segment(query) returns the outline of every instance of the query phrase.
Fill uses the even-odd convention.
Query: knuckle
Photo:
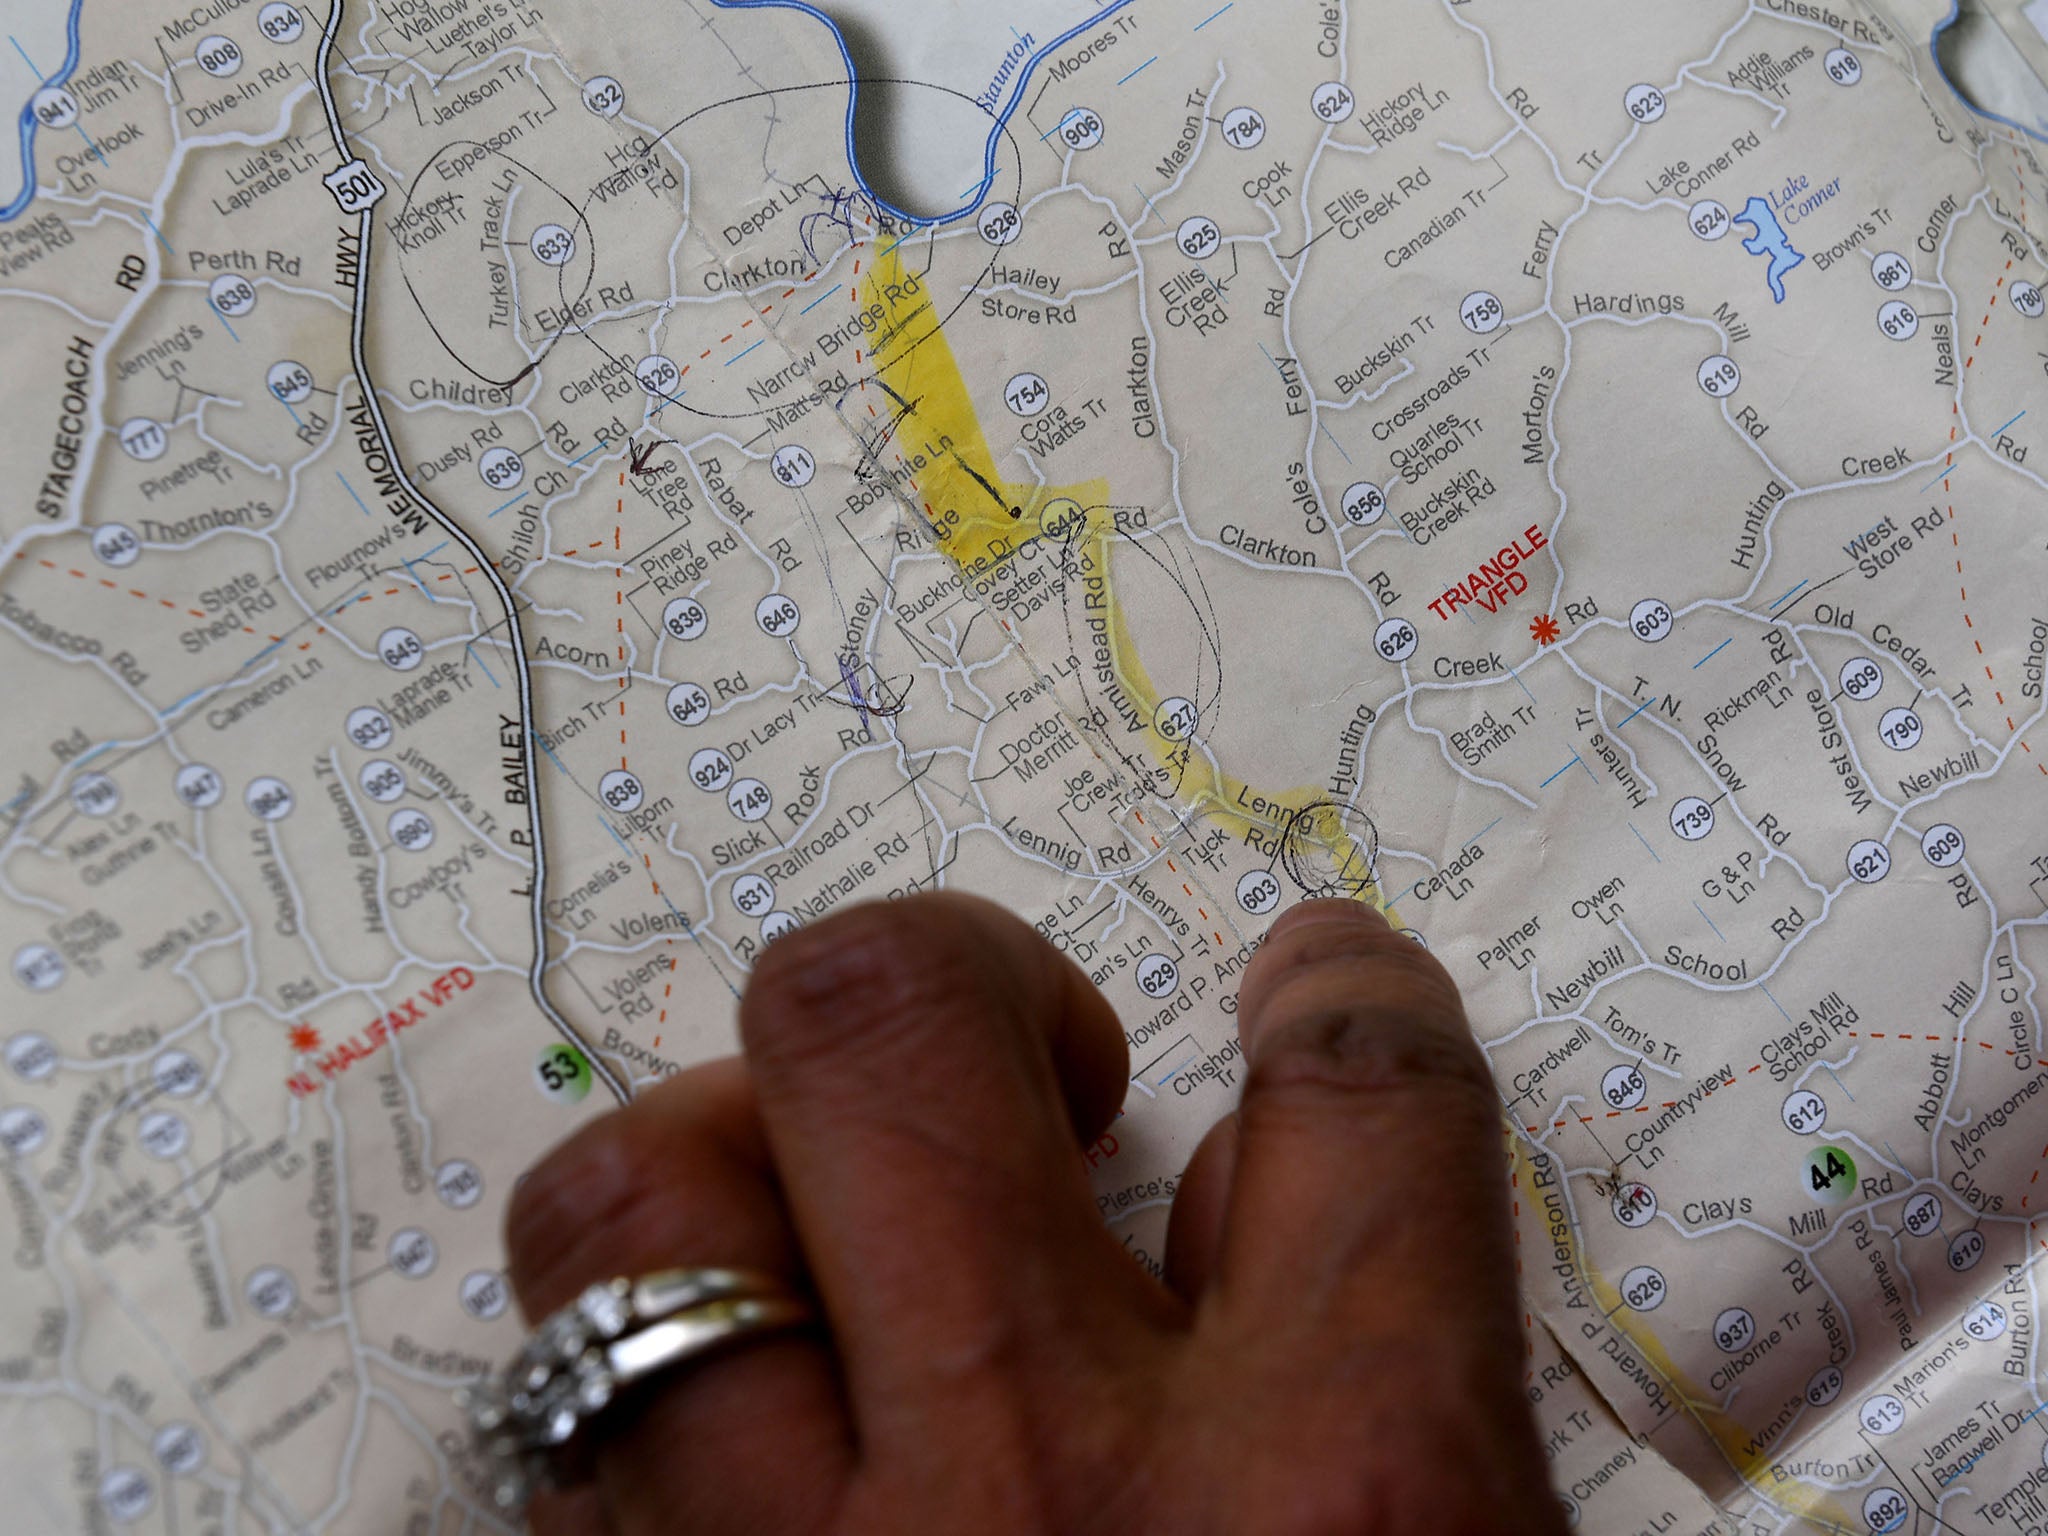
[[[1348,1098],[1419,1094],[1480,1107],[1490,1119],[1499,1107],[1491,1074],[1467,1027],[1456,994],[1440,967],[1425,960],[1390,968],[1382,961],[1362,975],[1355,966],[1321,966],[1296,974],[1268,1004],[1268,1017],[1249,1065],[1247,1100],[1342,1096]]]
[[[561,1276],[591,1245],[602,1247],[607,1233],[638,1226],[633,1212],[644,1203],[656,1174],[654,1160],[641,1154],[632,1117],[614,1114],[596,1122],[547,1156],[515,1186],[505,1218],[505,1240],[510,1278],[529,1310],[548,1311]]]
[[[857,907],[779,941],[766,951],[741,1002],[741,1029],[751,1057],[770,1065],[874,1052],[966,1016],[961,1003],[989,995],[988,960],[973,943],[958,912],[942,901],[913,900]]]

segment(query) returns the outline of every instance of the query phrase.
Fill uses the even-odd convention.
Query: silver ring
[[[498,1378],[487,1378],[460,1394],[496,1505],[506,1513],[523,1510],[535,1486],[570,1484],[588,1471],[580,1433],[623,1389],[653,1374],[736,1343],[807,1322],[814,1314],[806,1301],[782,1281],[759,1271],[690,1267],[597,1283],[541,1323]]]

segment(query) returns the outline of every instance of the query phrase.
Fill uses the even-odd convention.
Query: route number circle
[[[639,360],[634,370],[636,380],[649,395],[666,398],[672,396],[680,385],[681,371],[671,358],[660,354],[651,354]]]
[[[111,1467],[101,1479],[98,1488],[98,1500],[109,1518],[118,1523],[127,1524],[138,1520],[154,1506],[154,1486],[147,1474],[137,1467],[123,1464]]]
[[[53,1042],[40,1033],[24,1032],[10,1037],[5,1048],[5,1059],[10,1071],[25,1081],[36,1082],[49,1078],[56,1070],[59,1057]],[[16,964],[18,972],[20,958],[17,954]]]
[[[431,818],[416,808],[407,807],[392,814],[387,821],[387,832],[394,844],[411,852],[425,851],[435,840],[435,828]]]
[[[645,801],[644,785],[631,772],[622,769],[609,771],[599,781],[598,790],[600,798],[608,809],[621,813],[630,813],[638,809]]]
[[[1839,1205],[1850,1199],[1858,1189],[1857,1167],[1847,1146],[1823,1143],[1810,1150],[1804,1158],[1802,1179],[1804,1192],[1814,1201],[1825,1204]]]
[[[314,391],[314,379],[304,365],[293,360],[285,359],[272,364],[266,374],[266,384],[273,396],[283,403],[294,405],[307,399]]]
[[[1883,670],[1871,659],[1859,657],[1846,662],[1838,676],[1843,693],[1855,701],[1866,701],[1876,696],[1883,686]]]
[[[800,610],[797,604],[785,594],[775,593],[761,599],[755,610],[756,622],[763,632],[773,638],[785,638],[794,633],[800,624]]]
[[[1920,319],[1913,307],[1902,300],[1887,301],[1878,311],[1877,322],[1880,331],[1891,340],[1899,342],[1910,341],[1917,333]]]
[[[708,793],[721,792],[732,781],[735,770],[731,758],[719,748],[710,747],[699,750],[691,757],[688,767],[690,779],[697,788]]]
[[[95,555],[102,563],[114,568],[122,568],[135,563],[143,550],[140,541],[131,529],[120,523],[106,523],[95,529],[92,536],[92,548]]]
[[[1889,1435],[1896,1432],[1904,1423],[1905,1407],[1900,1399],[1890,1393],[1881,1393],[1864,1400],[1858,1410],[1858,1420],[1866,1432],[1875,1435]]]
[[[1812,1090],[1802,1089],[1794,1092],[1785,1099],[1781,1109],[1781,1117],[1787,1129],[1798,1135],[1812,1135],[1824,1125],[1828,1109],[1823,1098]]]
[[[393,1233],[387,1251],[390,1268],[404,1279],[421,1279],[431,1273],[438,1262],[438,1249],[431,1236],[421,1229],[408,1227]]]
[[[1061,121],[1058,132],[1063,143],[1071,150],[1084,151],[1098,146],[1103,141],[1104,125],[1099,114],[1089,108],[1075,107]]]
[[[592,77],[582,88],[581,99],[587,110],[602,118],[613,118],[622,110],[624,98],[623,87],[616,78],[606,75]]]
[[[1385,661],[1401,664],[1414,655],[1419,647],[1419,634],[1412,622],[1401,618],[1392,618],[1381,623],[1375,633],[1374,648]]]
[[[405,627],[393,627],[379,634],[376,650],[388,667],[395,671],[408,672],[417,668],[424,659],[424,646],[416,633]]]
[[[295,805],[295,799],[288,785],[273,776],[260,776],[250,781],[245,791],[245,804],[260,820],[279,821],[290,815]]]
[[[484,1182],[480,1170],[466,1159],[452,1159],[440,1165],[435,1174],[435,1190],[442,1203],[452,1209],[469,1209],[480,1200],[484,1192]]]
[[[1631,1269],[1623,1275],[1620,1286],[1620,1293],[1624,1303],[1633,1311],[1641,1313],[1655,1310],[1668,1297],[1668,1286],[1661,1272],[1653,1267],[1645,1265]]]
[[[1913,280],[1913,273],[1910,265],[1902,255],[1892,252],[1885,252],[1877,255],[1872,261],[1872,277],[1879,287],[1889,292],[1899,292],[1910,286]]]
[[[1340,508],[1347,521],[1358,527],[1368,527],[1379,521],[1388,509],[1387,497],[1379,486],[1369,482],[1356,482],[1346,488],[1340,502]]]
[[[82,815],[98,818],[111,814],[121,803],[120,789],[113,779],[105,774],[96,772],[82,775],[71,787],[70,798],[75,809]]]
[[[1899,1530],[1911,1515],[1912,1507],[1898,1489],[1886,1486],[1873,1489],[1866,1497],[1862,1506],[1863,1517],[1870,1531],[1876,1536],[1882,1536]]]
[[[812,454],[801,445],[791,444],[778,449],[771,459],[771,472],[785,488],[799,489],[811,482],[816,472],[816,462]]]
[[[190,1129],[183,1117],[166,1110],[158,1110],[143,1116],[137,1127],[137,1143],[150,1157],[165,1161],[175,1158],[185,1151],[190,1141]]]
[[[162,457],[168,446],[168,435],[159,423],[147,417],[135,417],[124,422],[118,430],[117,437],[125,453],[137,461],[150,462]]]
[[[1624,97],[1624,108],[1628,115],[1638,123],[1647,124],[1656,122],[1665,114],[1667,107],[1666,98],[1660,89],[1646,82],[1629,87]]]
[[[1696,374],[1698,385],[1709,397],[1719,400],[1728,398],[1740,386],[1741,376],[1739,366],[1727,355],[1715,355],[1702,362]]]
[[[227,78],[238,72],[243,62],[243,52],[231,38],[215,34],[203,38],[195,51],[195,59],[204,72],[216,78]]]
[[[152,1441],[152,1452],[160,1467],[174,1476],[188,1475],[200,1468],[206,1458],[207,1442],[202,1432],[188,1422],[174,1420],[158,1431]]]
[[[1823,61],[1825,73],[1837,86],[1850,87],[1859,83],[1863,74],[1863,68],[1857,56],[1846,48],[1838,47],[1829,51]]]
[[[1648,1084],[1644,1075],[1636,1065],[1622,1064],[1611,1068],[1603,1075],[1600,1087],[1601,1098],[1611,1110],[1620,1111],[1630,1110],[1643,1103],[1647,1095]]]
[[[1013,242],[1021,232],[1021,216],[1015,206],[1006,202],[991,202],[984,205],[977,219],[977,228],[984,241],[992,246],[1001,247]]]
[[[30,99],[30,112],[41,127],[52,129],[68,128],[76,122],[79,114],[76,100],[69,91],[60,86],[51,86],[37,91]]]
[[[1355,104],[1355,96],[1348,86],[1338,81],[1330,81],[1317,86],[1311,96],[1311,107],[1316,117],[1326,123],[1334,123],[1348,117]]]
[[[1951,824],[1943,823],[1932,827],[1922,836],[1921,849],[1927,862],[1934,868],[1949,868],[1960,862],[1965,852],[1965,839],[1960,830]]]
[[[1631,611],[1629,622],[1630,628],[1637,638],[1645,643],[1657,643],[1668,637],[1675,625],[1675,616],[1667,603],[1658,598],[1645,598],[1637,603]]]
[[[183,1050],[171,1049],[161,1053],[151,1064],[151,1077],[158,1091],[169,1097],[184,1098],[197,1094],[204,1085],[204,1070],[195,1058]]]
[[[1906,1202],[1902,1212],[1902,1221],[1909,1234],[1917,1237],[1926,1236],[1940,1227],[1942,1214],[1939,1199],[1931,1193],[1923,1191]]]
[[[1973,1269],[1981,1260],[1986,1249],[1986,1243],[1981,1231],[1973,1228],[1959,1233],[1950,1243],[1947,1253],[1947,1260],[1951,1270],[1960,1273]]]
[[[1804,1394],[1809,1404],[1816,1407],[1824,1407],[1836,1400],[1844,1389],[1846,1380],[1839,1368],[1829,1365],[1816,1372],[1806,1385]]]
[[[378,750],[388,744],[394,737],[394,727],[386,714],[374,706],[362,706],[350,712],[345,723],[346,734],[353,743],[364,750]]]
[[[1756,1333],[1756,1326],[1752,1314],[1743,1307],[1730,1307],[1718,1314],[1713,1325],[1713,1336],[1717,1345],[1724,1353],[1738,1354],[1752,1342]]]
[[[304,32],[304,19],[296,6],[280,0],[274,0],[259,11],[258,26],[265,37],[274,44],[287,45],[297,40]]]
[[[697,640],[706,632],[708,625],[708,612],[702,604],[690,597],[678,597],[670,601],[663,610],[662,623],[666,632],[676,640],[685,642]]]
[[[1465,296],[1460,305],[1459,312],[1461,321],[1471,333],[1484,336],[1499,328],[1505,321],[1505,310],[1499,298],[1488,290],[1476,290]]]
[[[387,759],[375,759],[365,764],[359,775],[359,785],[373,801],[386,804],[396,800],[405,792],[407,782],[403,771]]]
[[[1214,220],[1205,215],[1195,215],[1184,220],[1176,230],[1175,243],[1186,256],[1195,261],[1202,261],[1215,254],[1222,242],[1222,232]]]
[[[1881,740],[1893,750],[1906,751],[1917,745],[1924,735],[1924,724],[1916,712],[1908,706],[1899,706],[1887,711],[1880,720],[1879,732]]]
[[[746,777],[733,783],[727,793],[728,808],[736,818],[747,823],[757,822],[766,818],[772,809],[773,801],[772,792],[761,780]]]
[[[252,311],[257,301],[257,293],[253,285],[245,278],[230,272],[214,279],[208,289],[209,302],[218,313],[228,318],[238,318]]]
[[[1645,1184],[1635,1183],[1624,1186],[1617,1191],[1612,1201],[1612,1209],[1615,1220],[1625,1228],[1638,1229],[1647,1225],[1654,1219],[1659,1205],[1654,1192]]]
[[[794,931],[802,925],[794,915],[786,911],[773,911],[763,918],[760,927],[760,935],[764,944],[770,944]]]
[[[1153,725],[1158,734],[1170,742],[1188,741],[1193,737],[1199,724],[1199,711],[1193,702],[1183,697],[1174,696],[1162,700],[1154,711]]]
[[[743,876],[734,883],[731,896],[735,909],[746,917],[759,920],[772,912],[775,906],[776,890],[774,883],[765,876],[756,873]]]
[[[458,1298],[465,1312],[480,1320],[492,1320],[504,1312],[509,1302],[509,1289],[502,1275],[492,1271],[480,1270],[465,1275],[458,1290]]]
[[[565,227],[551,222],[537,227],[529,238],[529,249],[536,259],[547,265],[557,267],[565,265],[574,257],[576,249],[575,236]]]
[[[1725,205],[1714,199],[1705,199],[1693,204],[1688,211],[1688,223],[1694,234],[1702,240],[1711,242],[1722,238],[1732,229],[1732,217]]]
[[[1847,857],[1847,867],[1851,876],[1860,883],[1874,884],[1883,880],[1889,872],[1891,865],[1890,857],[1883,844],[1870,839],[1863,839],[1854,844]]]
[[[61,984],[68,972],[68,965],[58,951],[46,944],[32,943],[21,947],[13,954],[12,967],[17,981],[31,991],[48,992]],[[16,1060],[16,1045],[11,1041],[8,1052],[9,1064],[25,1077],[31,1074],[22,1071]],[[42,1040],[40,1036],[16,1036],[15,1042],[31,1039]],[[48,1076],[47,1070],[36,1075]],[[54,1066],[53,1054],[49,1065]]]
[[[1241,876],[1237,882],[1235,894],[1239,905],[1246,912],[1255,916],[1267,915],[1278,908],[1283,893],[1279,881],[1267,870],[1252,870]]]
[[[672,720],[681,727],[693,727],[703,723],[710,717],[712,701],[708,692],[697,683],[685,681],[677,684],[670,689],[666,697],[666,708]]]
[[[48,1142],[49,1122],[37,1109],[27,1106],[14,1106],[0,1112],[0,1145],[12,1158],[21,1159],[32,1155]]]
[[[557,1041],[544,1046],[537,1055],[534,1070],[535,1084],[542,1097],[556,1103],[571,1105],[581,1102],[589,1093],[592,1075],[588,1062],[580,1051],[564,1042]]]
[[[478,461],[478,473],[486,484],[499,491],[515,489],[524,479],[524,465],[522,456],[510,447],[499,446],[486,451]]]
[[[1225,141],[1234,148],[1245,150],[1255,148],[1262,142],[1266,132],[1266,124],[1262,115],[1252,107],[1238,107],[1227,112],[1222,121],[1222,130]]]
[[[251,1273],[245,1284],[244,1293],[251,1306],[262,1316],[274,1318],[285,1316],[293,1310],[297,1301],[296,1283],[289,1272],[279,1266],[263,1266]]]
[[[1134,976],[1141,992],[1150,999],[1157,1000],[1170,996],[1179,989],[1180,974],[1177,964],[1167,955],[1155,951],[1145,956],[1136,967]]]
[[[1689,796],[1679,800],[1673,807],[1670,816],[1670,824],[1674,833],[1683,840],[1696,843],[1710,835],[1714,828],[1716,816],[1713,806],[1698,796]]]
[[[2020,280],[2014,282],[2009,290],[2009,303],[2024,319],[2039,319],[2048,306],[2039,287],[2032,282]]]
[[[2007,1315],[2003,1309],[1993,1302],[1986,1300],[1975,1305],[1963,1316],[1962,1325],[1966,1333],[1979,1342],[1987,1342],[1997,1339],[2005,1333],[2007,1328]]]
[[[1043,377],[1033,372],[1021,372],[1011,377],[1005,387],[1004,396],[1009,409],[1020,418],[1034,417],[1044,410],[1049,402],[1049,387]]]

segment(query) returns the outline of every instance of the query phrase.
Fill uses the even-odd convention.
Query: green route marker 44
[[[1852,1155],[1844,1145],[1822,1143],[1810,1150],[1802,1160],[1801,1187],[1816,1201],[1828,1204],[1842,1204],[1849,1200],[1857,1188],[1857,1168]]]

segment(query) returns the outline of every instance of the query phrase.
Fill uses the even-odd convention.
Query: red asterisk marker
[[[1531,622],[1530,633],[1539,644],[1547,646],[1558,638],[1561,632],[1560,627],[1550,615],[1544,613]]]
[[[322,1042],[319,1032],[308,1024],[299,1024],[291,1027],[288,1033],[288,1041],[295,1052],[303,1054],[319,1050]]]

